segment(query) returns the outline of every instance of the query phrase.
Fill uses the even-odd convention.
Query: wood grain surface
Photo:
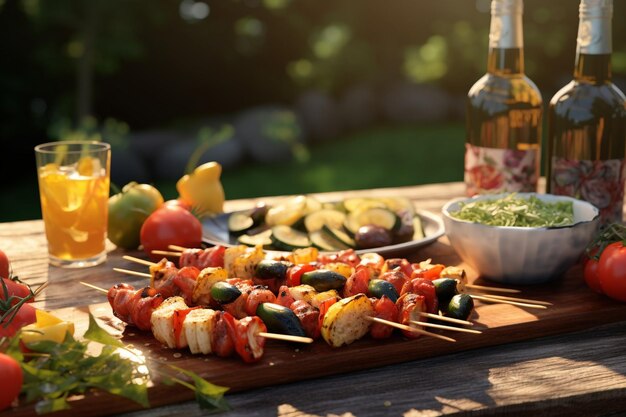
[[[92,312],[110,332],[124,332],[124,341],[142,350],[148,356],[194,370],[212,382],[231,387],[228,400],[235,409],[226,415],[275,415],[286,416],[321,415],[393,415],[426,416],[458,413],[472,415],[535,415],[548,413],[558,415],[596,415],[602,403],[615,412],[626,409],[626,353],[625,306],[593,293],[583,284],[580,267],[575,267],[551,285],[522,288],[524,297],[554,303],[547,310],[539,310],[501,304],[478,304],[473,319],[482,335],[441,332],[458,340],[453,343],[425,337],[410,341],[398,336],[382,342],[366,338],[346,347],[333,349],[321,341],[305,346],[273,341],[267,341],[265,355],[259,363],[248,365],[239,360],[197,356],[164,348],[148,335],[125,328],[112,315],[104,296],[77,283],[81,280],[105,288],[123,281],[139,286],[142,278],[125,276],[113,271],[113,267],[142,270],[147,268],[120,258],[125,254],[146,257],[139,252],[122,252],[112,247],[106,264],[97,267],[78,270],[66,270],[48,266],[42,221],[0,223],[0,245],[12,259],[15,272],[33,286],[48,280],[49,284],[38,307],[51,310],[77,323],[78,332],[84,330],[88,311]],[[327,194],[323,198],[332,199],[349,195],[405,195],[415,200],[419,208],[437,212],[446,201],[462,193],[462,184],[452,184]],[[188,390],[157,384],[150,392],[151,405],[156,409],[138,411],[130,415],[202,415]],[[70,415],[100,416],[139,410],[137,404],[97,392],[73,403]],[[412,261],[428,259],[450,265],[463,265],[444,238],[409,255]],[[32,407],[24,406],[0,414],[14,416],[32,415]],[[227,202],[228,211],[250,206],[251,200]],[[470,281],[495,286],[481,279],[468,267]]]

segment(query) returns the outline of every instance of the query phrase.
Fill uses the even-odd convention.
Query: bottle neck
[[[523,7],[522,0],[493,0],[492,2],[489,41],[489,52],[487,66],[487,72],[499,75],[521,74],[524,72],[523,41],[523,30],[522,21]]]
[[[487,72],[491,74],[500,75],[505,75],[524,74],[524,63],[523,48],[490,48],[487,63]]]
[[[584,54],[579,52],[577,53],[574,71],[574,79],[578,81],[598,84],[610,81],[612,76],[611,67],[611,54]]]
[[[602,83],[611,79],[612,30],[612,0],[581,0],[580,9],[580,16],[577,39],[576,59],[574,73],[574,78],[578,81],[597,83]]]

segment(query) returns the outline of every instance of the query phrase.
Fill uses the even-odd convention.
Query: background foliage
[[[366,85],[380,91],[400,81],[434,86],[460,99],[485,70],[490,0],[79,0],[0,0],[0,137],[4,151],[23,167],[34,167],[33,145],[64,136],[71,129],[108,126],[120,140],[130,132],[174,127],[195,119],[218,116],[269,103],[293,104],[302,93],[313,89],[338,97],[353,86]],[[578,19],[578,0],[525,0],[524,28],[527,73],[542,90],[546,102],[572,75]],[[615,81],[626,91],[626,26],[620,23],[626,14],[626,1],[615,0],[613,35],[613,67]],[[7,164],[1,164],[0,181],[8,185],[16,182]],[[463,119],[461,111],[450,116],[457,125]]]

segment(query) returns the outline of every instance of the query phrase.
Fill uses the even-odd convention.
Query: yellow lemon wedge
[[[41,341],[52,341],[58,343],[62,343],[67,333],[74,334],[74,323],[62,320],[50,313],[40,310],[36,310],[36,322],[32,324],[23,327],[22,330],[21,339],[26,345]]]
[[[94,176],[98,176],[101,170],[100,160],[96,158],[90,157],[82,157],[78,162],[77,167],[77,171],[80,175],[89,177]]]

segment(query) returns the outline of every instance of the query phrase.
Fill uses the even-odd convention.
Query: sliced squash
[[[323,320],[321,331],[321,335],[328,344],[334,347],[338,347],[350,344],[364,336],[369,332],[371,322],[370,317],[374,316],[374,309],[372,304],[368,297],[364,294],[360,293],[350,297],[342,299],[332,305],[328,310]]]

